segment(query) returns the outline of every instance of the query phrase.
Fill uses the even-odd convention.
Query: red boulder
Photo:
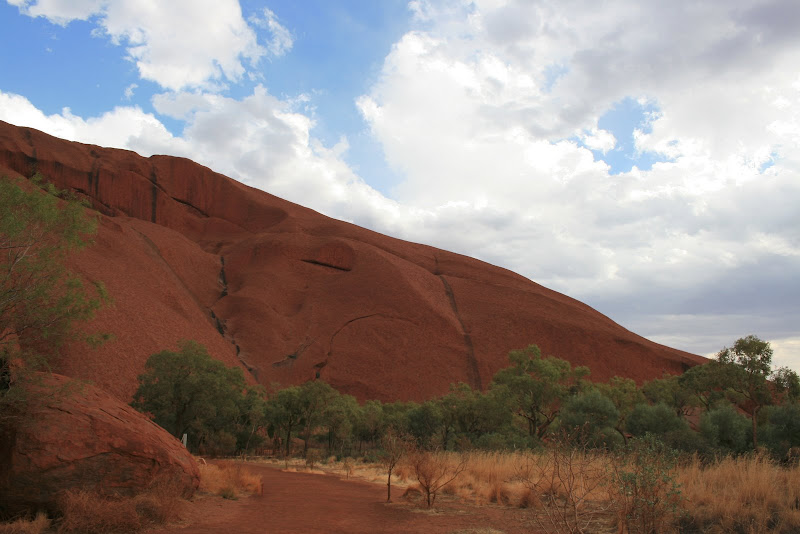
[[[195,460],[179,441],[142,414],[94,386],[71,381],[61,375],[50,375],[31,389],[31,405],[27,414],[17,427],[0,460],[0,505],[6,513],[33,508],[53,509],[59,494],[68,489],[86,489],[108,495],[133,495],[145,489],[157,478],[166,477],[179,484],[186,496],[191,496],[199,484],[199,473]]]

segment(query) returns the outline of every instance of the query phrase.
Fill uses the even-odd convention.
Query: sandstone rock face
[[[84,194],[103,215],[95,245],[74,258],[72,267],[89,280],[103,280],[116,304],[101,311],[92,327],[114,333],[117,340],[95,351],[73,348],[56,368],[67,375],[89,379],[127,401],[148,356],[187,338],[202,342],[217,359],[246,368],[252,381],[290,385],[317,378],[361,399],[420,400],[446,392],[450,384],[459,381],[485,389],[495,372],[506,365],[509,350],[537,343],[544,352],[591,368],[595,381],[618,375],[642,381],[670,373],[677,374],[705,359],[651,342],[628,331],[594,309],[507,270],[457,254],[398,240],[322,215],[237,182],[183,158],[161,156],[143,158],[132,152],[67,142],[28,128],[20,128],[0,122],[0,172],[30,176],[37,171],[57,185]]]
[[[86,489],[108,494],[132,495],[147,487],[154,479],[164,476],[179,483],[188,497],[199,485],[199,471],[193,458],[178,440],[131,407],[93,386],[71,382],[66,377],[53,375],[46,378],[42,385],[37,385],[31,411],[17,429],[9,451],[1,458],[0,505],[7,512],[35,508],[53,508],[59,493],[67,489]]]

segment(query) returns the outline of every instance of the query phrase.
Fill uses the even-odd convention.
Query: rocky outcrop
[[[459,381],[486,388],[496,371],[508,364],[508,351],[535,343],[545,352],[591,368],[593,379],[604,380],[618,374],[641,381],[684,370],[704,359],[645,340],[580,302],[535,283],[512,272],[465,256],[391,238],[323,215],[239,183],[188,160],[166,156],[140,157],[136,153],[64,141],[31,129],[0,123],[0,171],[28,177],[38,171],[61,188],[70,188],[85,196],[102,215],[96,244],[72,260],[72,267],[89,280],[103,280],[116,304],[101,311],[92,327],[115,334],[116,340],[94,352],[71,347],[56,368],[67,375],[89,379],[124,399],[130,399],[148,356],[186,338],[202,342],[213,356],[231,365],[241,365],[252,381],[290,385],[320,377],[346,394],[384,400],[420,400],[446,392],[450,384]]]
[[[59,493],[69,489],[85,489],[107,494],[130,495],[140,492],[158,478],[167,477],[182,489],[185,496],[190,496],[199,485],[199,472],[194,459],[176,438],[132,408],[94,386],[78,383],[58,375],[48,375],[30,389],[31,407],[13,433],[5,436],[10,439],[0,461],[0,506],[6,514],[28,509],[54,509]]]

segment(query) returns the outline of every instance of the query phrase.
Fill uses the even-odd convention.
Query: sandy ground
[[[201,495],[186,504],[182,512],[183,520],[177,524],[150,530],[148,534],[207,534],[216,533],[239,534],[288,533],[402,533],[451,534],[513,534],[533,531],[525,511],[493,505],[475,506],[440,496],[432,512],[399,496],[402,491],[399,487],[393,503],[386,503],[386,487],[378,484],[356,480],[344,480],[334,475],[284,471],[274,466],[249,464],[248,468],[262,476],[264,490],[263,495],[227,500],[217,496]]]

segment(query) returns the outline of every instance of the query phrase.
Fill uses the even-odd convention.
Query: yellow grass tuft
[[[40,513],[33,519],[18,519],[14,521],[5,523],[0,523],[0,534],[43,534],[50,528],[50,521],[46,514]]]
[[[139,530],[142,525],[136,509],[136,505],[133,499],[129,498],[121,499],[111,499],[92,492],[81,490],[75,491],[69,490],[61,497],[59,505],[62,517],[58,533],[100,534],[125,533]]]
[[[58,529],[59,533],[101,534],[123,532],[134,532],[148,525],[163,524],[178,519],[182,489],[179,482],[168,478],[161,478],[155,480],[146,491],[132,497],[111,497],[84,490],[73,490],[65,492],[59,500],[59,508],[62,515]]]
[[[263,490],[261,477],[251,471],[244,465],[238,462],[221,462],[214,464],[199,465],[201,475],[200,490],[206,492],[220,495],[226,498],[235,499],[241,494],[256,495],[261,495]]]

